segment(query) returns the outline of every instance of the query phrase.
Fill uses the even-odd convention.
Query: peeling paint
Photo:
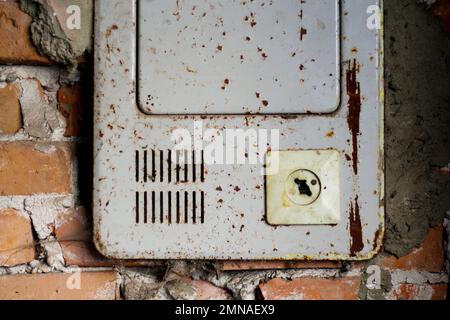
[[[358,200],[358,195],[354,201],[351,205],[350,210],[350,219],[349,228],[351,240],[350,245],[350,252],[351,256],[355,256],[364,249],[361,220],[360,215],[360,210]]]
[[[360,130],[361,100],[361,92],[360,83],[357,79],[357,74],[359,71],[359,65],[355,58],[350,64],[349,68],[346,73],[347,88],[348,100],[348,109],[349,107],[347,122],[348,122],[348,126],[352,134],[352,149],[353,147],[352,155],[353,169],[356,176],[358,173],[358,165],[359,161],[358,156],[359,147],[358,142],[358,138],[360,134]]]

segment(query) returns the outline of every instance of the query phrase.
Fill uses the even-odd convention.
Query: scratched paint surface
[[[138,41],[139,59],[138,63],[139,77],[139,103],[142,109],[151,114],[238,114],[259,113],[268,114],[291,113],[332,113],[338,106],[340,94],[339,33],[339,3],[335,0],[300,1],[296,0],[271,1],[211,0],[206,1],[188,0],[158,0],[154,1],[139,1],[139,36]]]
[[[167,259],[278,259],[355,260],[368,259],[380,249],[384,231],[383,193],[382,106],[382,60],[381,31],[366,28],[367,8],[374,3],[368,0],[341,0],[341,7],[341,57],[340,64],[342,78],[341,99],[338,110],[332,114],[300,115],[191,115],[153,116],[142,113],[137,106],[136,88],[141,84],[134,71],[138,69],[136,36],[138,22],[136,1],[97,1],[96,20],[95,130],[94,199],[95,241],[99,250],[108,256],[118,258]],[[205,128],[226,129],[251,128],[280,130],[280,150],[311,149],[333,149],[339,151],[341,158],[340,202],[341,220],[337,225],[309,226],[269,226],[265,219],[264,177],[260,173],[263,165],[214,165],[183,168],[177,178],[177,168],[169,166],[166,160],[173,145],[170,139],[171,132],[178,127],[193,130],[194,121],[202,121]],[[312,32],[303,30],[303,38]]]

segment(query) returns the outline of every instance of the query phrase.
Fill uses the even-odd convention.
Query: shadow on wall
[[[83,137],[89,137],[77,144],[75,152],[76,156],[75,170],[78,170],[74,175],[75,182],[77,185],[78,194],[76,198],[78,203],[76,204],[89,208],[92,204],[93,183],[92,179],[93,175],[93,102],[93,89],[94,85],[93,74],[93,59],[92,55],[86,55],[87,62],[79,65],[81,79],[79,80],[83,85],[82,105],[83,112],[81,133]]]
[[[425,239],[429,227],[442,224],[444,214],[449,208],[450,180],[440,176],[439,169],[446,166],[450,161],[450,67],[449,63],[450,53],[450,38],[444,31],[441,24],[424,5],[419,5],[416,0],[384,0],[385,14],[386,120],[385,146],[386,158],[386,201],[387,223],[385,250],[399,256],[405,255]]]

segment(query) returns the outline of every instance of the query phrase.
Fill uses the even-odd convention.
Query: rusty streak
[[[307,34],[307,30],[305,28],[301,27],[299,34],[300,32],[300,41],[303,41],[304,38]]]
[[[377,249],[379,240],[382,234],[381,229],[382,228],[378,229],[375,233],[373,243],[373,250],[375,251]]]
[[[348,100],[348,107],[349,111],[347,120],[349,128],[352,134],[352,140],[353,150],[352,152],[353,168],[355,175],[358,174],[358,137],[360,134],[360,125],[361,103],[361,99],[360,82],[357,81],[357,74],[359,70],[359,66],[355,58],[351,64],[350,62],[350,67],[346,74]]]
[[[351,240],[350,245],[350,256],[356,256],[358,252],[362,251],[364,247],[362,236],[362,226],[361,224],[359,203],[358,202],[359,198],[358,195],[355,199],[354,205],[353,202],[350,207],[350,224],[349,224]]]

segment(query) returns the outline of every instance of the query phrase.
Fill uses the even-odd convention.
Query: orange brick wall
[[[405,257],[395,257],[384,253],[372,261],[360,263],[316,262],[251,262],[239,261],[215,262],[117,261],[104,258],[96,250],[92,242],[92,213],[89,207],[90,201],[92,162],[91,156],[92,88],[92,70],[91,57],[87,54],[75,74],[68,74],[64,66],[59,66],[40,54],[31,42],[30,27],[32,18],[20,10],[16,0],[0,1],[0,268],[0,299],[346,299],[446,299],[448,278],[445,269],[444,243],[445,229],[441,227],[432,228],[423,244]],[[381,272],[379,286],[374,289],[367,289],[373,265]]]

